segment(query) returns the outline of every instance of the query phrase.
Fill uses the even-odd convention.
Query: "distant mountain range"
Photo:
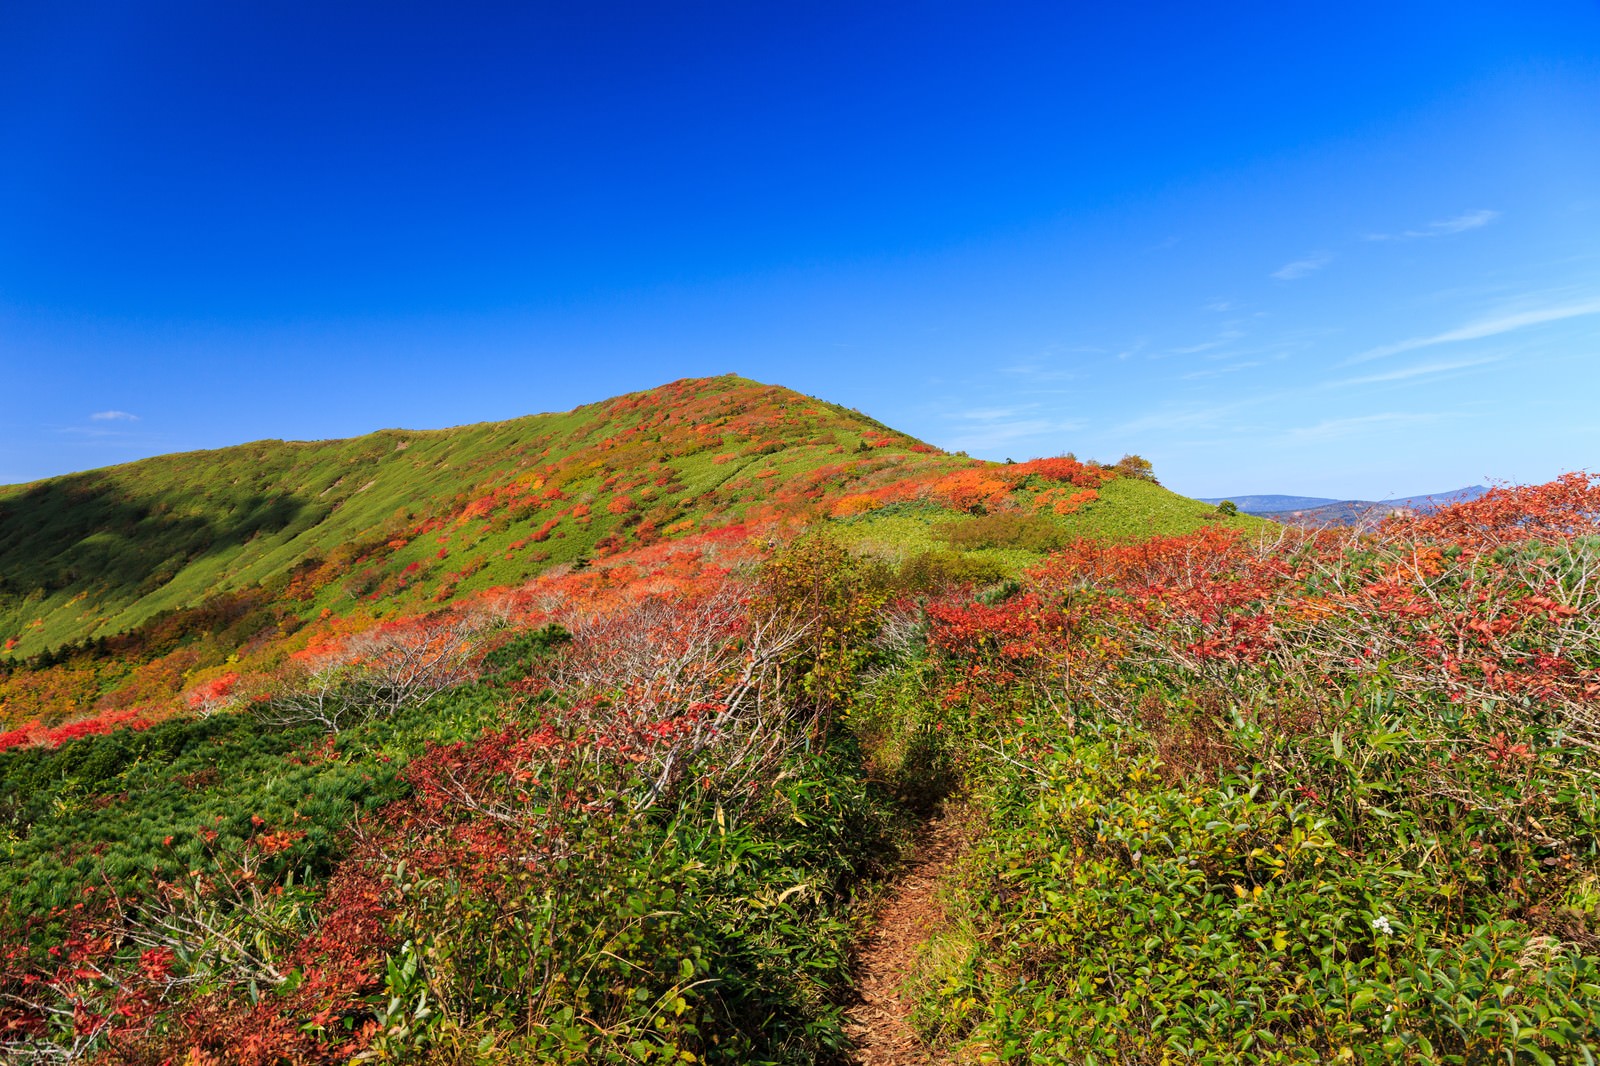
[[[1351,525],[1399,511],[1429,511],[1448,504],[1475,499],[1489,490],[1484,486],[1476,485],[1449,491],[1378,501],[1337,499],[1274,494],[1248,495],[1203,499],[1206,503],[1219,504],[1225,499],[1232,501],[1241,512],[1288,524],[1307,526]]]

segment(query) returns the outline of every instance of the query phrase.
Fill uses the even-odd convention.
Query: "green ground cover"
[[[880,762],[903,779],[964,794],[972,846],[945,898],[949,920],[925,948],[917,982],[923,1030],[954,1059],[1012,1063],[1591,1062],[1600,1051],[1600,771],[1592,706],[1596,619],[1592,501],[1569,499],[1553,518],[1541,510],[1573,487],[1547,486],[1497,498],[1476,512],[1419,519],[1369,537],[1309,538],[1267,550],[1209,532],[1120,548],[1077,545],[990,601],[934,608],[929,643],[908,643],[900,669],[881,676],[855,717]]]

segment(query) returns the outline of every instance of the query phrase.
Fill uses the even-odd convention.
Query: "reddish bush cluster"
[[[229,702],[233,692],[239,681],[239,674],[231,671],[197,686],[191,690],[186,699],[187,706],[192,710],[202,713],[210,713]]]
[[[77,738],[107,733],[117,729],[143,729],[152,724],[140,709],[107,710],[98,715],[47,729],[34,722],[0,734],[0,751],[31,744],[45,745],[55,747]]]
[[[1035,459],[1010,466],[1006,472],[1018,481],[1029,476],[1036,476],[1043,480],[1074,486],[1083,489],[1096,489],[1117,475],[1116,470],[1093,464],[1086,464],[1070,456]]]
[[[1286,534],[1278,541],[1258,543],[1221,526],[1129,544],[1077,541],[1028,574],[1028,593],[997,606],[949,606],[930,609],[934,644],[962,659],[950,698],[965,698],[985,691],[990,681],[1014,679],[1019,662],[1035,663],[1037,683],[1077,685],[1105,677],[1111,664],[1131,658],[1221,679],[1244,666],[1270,660],[1277,672],[1325,689],[1342,678],[1377,672],[1412,691],[1457,702],[1530,698],[1563,707],[1577,729],[1600,736],[1592,701],[1600,694],[1600,663],[1593,652],[1600,616],[1591,538],[1600,535],[1600,481],[1577,473],[1546,485],[1496,490],[1476,501],[1391,520],[1375,533]]]

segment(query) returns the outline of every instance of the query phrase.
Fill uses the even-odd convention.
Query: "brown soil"
[[[856,1045],[855,1062],[860,1066],[934,1066],[937,1061],[910,1025],[912,1003],[900,989],[911,971],[918,949],[942,918],[934,892],[964,847],[954,817],[942,816],[926,824],[918,836],[910,863],[880,910],[877,922],[861,946],[857,967],[857,986],[861,1000],[846,1012],[846,1030]]]

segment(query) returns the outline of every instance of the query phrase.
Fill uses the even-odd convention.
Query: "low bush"
[[[931,976],[924,1022],[996,1061],[1339,1061],[1550,1061],[1591,1043],[1600,1027],[1600,962],[1506,899],[1481,890],[1499,871],[1467,835],[1448,840],[1401,814],[1355,844],[1328,807],[1331,797],[1275,786],[1270,771],[1255,763],[1211,781],[1172,781],[1147,734],[1114,726],[1063,738],[1057,721],[1045,717],[1008,732],[980,800],[988,825],[965,869],[961,893],[983,946]],[[1398,792],[1398,781],[1374,779],[1372,795]]]
[[[936,527],[936,532],[952,548],[968,551],[991,548],[1016,549],[1042,553],[1058,549],[1068,542],[1071,535],[1057,523],[1044,516],[1018,513],[1000,512],[943,523]]]

